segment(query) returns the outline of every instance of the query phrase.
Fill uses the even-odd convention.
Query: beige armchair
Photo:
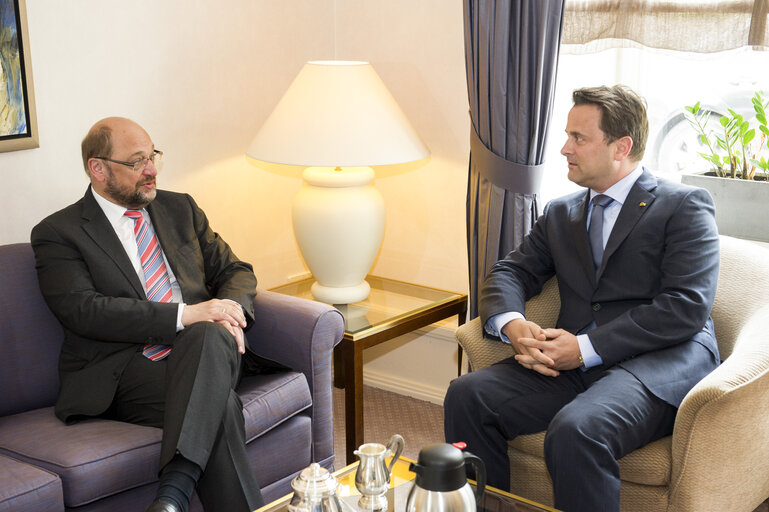
[[[678,411],[673,434],[633,452],[619,460],[621,479],[621,511],[626,512],[668,511],[673,512],[740,511],[751,512],[769,496],[769,249],[748,241],[722,236],[720,273],[712,316],[723,363],[690,391]],[[508,442],[512,492],[545,504],[553,504],[552,483],[544,461],[544,432],[520,436]],[[457,329],[457,339],[467,355],[471,369],[480,369],[511,355],[511,346],[497,341],[483,338],[478,318]],[[527,302],[526,317],[543,326],[554,326],[560,304],[556,279],[551,279],[538,296]]]

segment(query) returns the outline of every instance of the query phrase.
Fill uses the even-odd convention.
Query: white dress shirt
[[[603,209],[603,224],[602,241],[604,248],[615,224],[621,209],[632,187],[643,172],[643,167],[638,167],[603,193],[614,200]],[[513,320],[526,318],[519,312],[506,312],[495,315],[488,319],[484,328],[488,333],[500,337],[505,343],[511,343],[501,330],[507,323]],[[578,334],[577,338],[585,369],[602,364],[602,360],[595,350],[587,334]],[[586,225],[586,231],[589,226],[593,211],[592,198],[599,193],[591,189],[589,206]],[[595,321],[582,331],[586,333],[595,326]]]
[[[139,254],[134,231],[135,222],[124,215],[127,209],[112,202],[102,196],[92,188],[94,197],[110,223],[127,254],[146,294],[146,281]],[[169,277],[172,294],[172,302],[179,303],[176,326],[177,332],[184,328],[181,321],[184,305],[181,290],[161,246],[161,250]],[[140,210],[145,222],[152,225],[150,217],[145,209]]]

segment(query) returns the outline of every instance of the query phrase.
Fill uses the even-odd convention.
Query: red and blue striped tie
[[[145,278],[148,300],[158,302],[172,302],[172,293],[169,277],[157,237],[155,235],[151,225],[143,219],[141,211],[137,210],[126,210],[124,215],[134,220],[134,232],[138,248],[138,252]],[[172,349],[171,345],[148,344],[143,347],[143,355],[153,361],[158,361],[168,356]]]

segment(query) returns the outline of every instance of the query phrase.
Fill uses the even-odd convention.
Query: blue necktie
[[[604,252],[603,237],[603,215],[605,207],[609,205],[614,200],[610,197],[602,194],[598,194],[592,199],[593,205],[590,224],[588,230],[589,240],[592,252],[594,267],[597,274],[600,267]]]

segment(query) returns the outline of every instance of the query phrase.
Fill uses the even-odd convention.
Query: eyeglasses
[[[143,172],[149,162],[152,162],[156,170],[160,171],[163,161],[163,152],[159,150],[153,150],[153,153],[148,157],[144,157],[140,159],[130,162],[116,160],[105,157],[92,157],[95,158],[123,165],[131,168],[136,173]]]

